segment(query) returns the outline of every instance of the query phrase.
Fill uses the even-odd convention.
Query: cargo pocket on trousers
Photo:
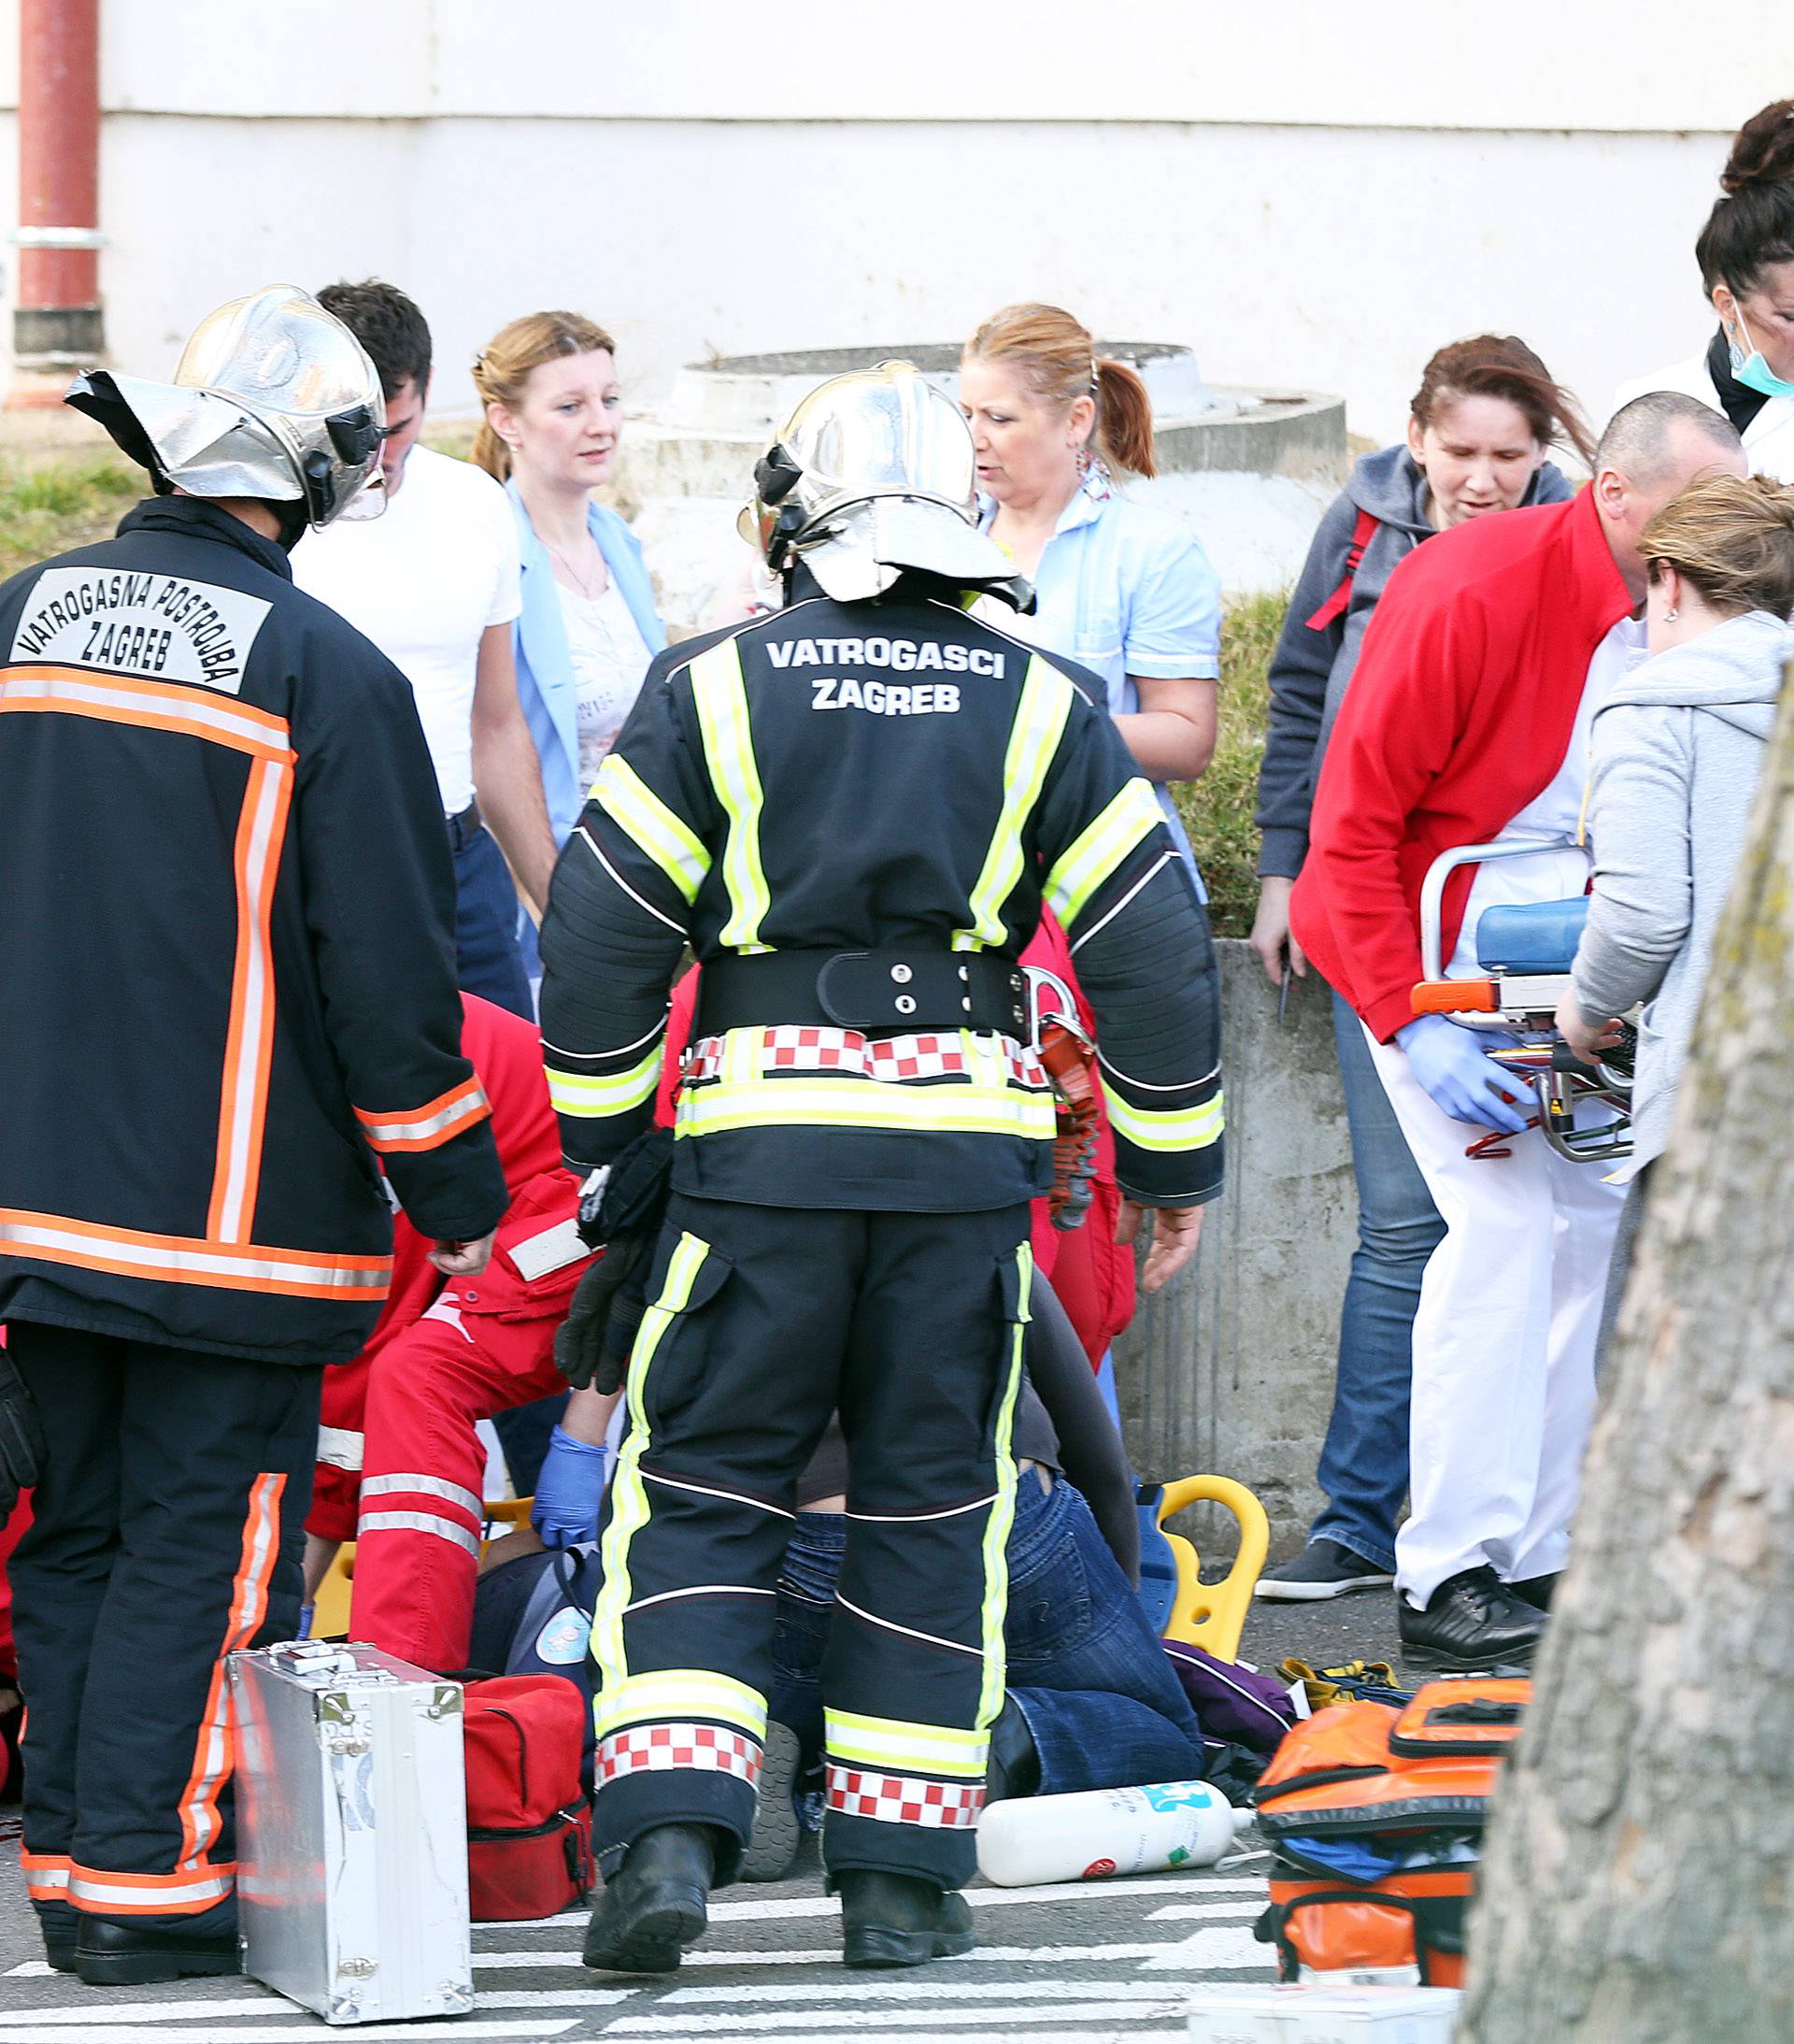
[[[715,1320],[714,1305],[734,1270],[733,1261],[687,1231],[675,1243],[646,1312],[632,1352],[628,1381],[632,1417],[638,1409],[646,1419],[650,1439],[661,1435],[691,1401],[704,1379]]]
[[[1028,1290],[1035,1275],[1032,1254],[1012,1251],[995,1259],[995,1272],[1001,1323],[992,1393],[986,1419],[986,1442],[993,1453],[1000,1444],[1006,1451],[1011,1450],[1016,1407],[1019,1397],[1019,1370],[1012,1371],[1012,1364],[1025,1344],[1027,1324],[1032,1321]]]

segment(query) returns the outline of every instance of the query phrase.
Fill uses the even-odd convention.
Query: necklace
[[[604,593],[608,579],[602,552],[594,547],[598,562],[598,584],[595,590],[587,577],[581,575],[565,554],[558,548],[545,539],[544,543],[552,556],[562,566],[579,593],[589,601],[595,601]]]

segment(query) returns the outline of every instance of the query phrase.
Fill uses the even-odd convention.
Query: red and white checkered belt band
[[[859,1032],[836,1027],[780,1025],[763,1029],[760,1070],[762,1076],[797,1072],[863,1078],[901,1083],[907,1080],[975,1077],[958,1035],[920,1034],[873,1039]],[[1007,1036],[999,1038],[1009,1080],[1032,1089],[1046,1090],[1051,1083],[1036,1054]],[[725,1038],[713,1035],[691,1044],[682,1072],[687,1082],[701,1082],[721,1077]]]
[[[637,1771],[658,1772],[687,1768],[729,1774],[753,1787],[757,1782],[762,1757],[762,1745],[745,1734],[711,1724],[666,1722],[634,1726],[610,1735],[599,1744],[596,1762],[597,1781],[601,1785]]]
[[[983,1781],[944,1780],[869,1771],[831,1763],[827,1765],[827,1807],[847,1815],[927,1828],[970,1828],[975,1826],[984,1798]]]

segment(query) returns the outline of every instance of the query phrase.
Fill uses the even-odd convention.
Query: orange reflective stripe
[[[251,1234],[259,1179],[274,1027],[275,991],[270,936],[271,909],[292,784],[292,767],[278,760],[261,760],[252,765],[235,845],[237,929],[229,1024],[222,1082],[214,1184],[207,1219],[208,1239],[244,1243]]]
[[[249,1244],[236,1245],[107,1227],[65,1217],[0,1208],[0,1253],[144,1279],[360,1304],[383,1300],[391,1281],[391,1257],[345,1256]]]
[[[70,1862],[67,1898],[76,1908],[108,1916],[181,1915],[201,1913],[230,1896],[235,1890],[235,1866],[221,1865],[164,1875],[121,1874],[89,1868]]]
[[[220,1834],[219,1794],[234,1765],[234,1747],[225,1686],[225,1654],[247,1645],[260,1628],[266,1614],[268,1589],[279,1545],[279,1509],[287,1478],[280,1473],[262,1473],[251,1486],[238,1567],[234,1579],[224,1639],[212,1676],[189,1779],[180,1797],[182,1846],[178,1865],[186,1873],[204,1867],[205,1854]]]
[[[369,1146],[380,1153],[421,1151],[434,1149],[491,1114],[490,1105],[477,1079],[472,1079],[417,1109],[405,1112],[374,1113],[358,1108],[354,1109]]]
[[[196,736],[264,757],[292,761],[289,726],[283,718],[235,702],[204,687],[159,682],[75,668],[24,665],[0,669],[0,711],[71,714]]]
[[[64,1900],[69,1882],[69,1858],[65,1855],[36,1854],[21,1850],[21,1862],[28,1893],[35,1901]]]

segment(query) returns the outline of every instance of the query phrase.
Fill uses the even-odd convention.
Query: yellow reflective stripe
[[[1006,1677],[1004,1631],[1008,1587],[1006,1544],[1013,1525],[1017,1471],[1011,1450],[1013,1417],[1018,1394],[1026,1325],[1031,1319],[1030,1298],[1033,1263],[1031,1246],[1025,1241],[1018,1247],[1018,1318],[1013,1324],[1007,1379],[1000,1406],[995,1432],[997,1491],[987,1522],[982,1547],[985,1591],[981,1618],[984,1658],[982,1689],[975,1723],[978,1731],[988,1731],[1003,1708]]]
[[[1221,1136],[1224,1128],[1224,1100],[1220,1092],[1202,1106],[1174,1110],[1141,1109],[1123,1099],[1112,1086],[1105,1093],[1112,1128],[1142,1150],[1160,1152],[1184,1151],[1208,1147]]]
[[[629,1361],[626,1395],[631,1422],[613,1477],[611,1516],[602,1539],[603,1584],[595,1600],[591,1648],[600,1671],[601,1688],[596,1708],[603,1710],[609,1694],[628,1680],[622,1615],[634,1599],[628,1569],[629,1548],[635,1535],[648,1521],[650,1507],[638,1466],[649,1438],[643,1393],[653,1356],[675,1315],[688,1301],[709,1250],[702,1240],[686,1232],[673,1253],[660,1295],[644,1315]]]
[[[991,843],[969,900],[972,923],[953,936],[954,950],[975,950],[1000,944],[1007,934],[999,911],[1023,872],[1023,829],[1037,801],[1072,707],[1073,684],[1045,661],[1032,656],[1006,749],[1004,772],[1004,801]]]
[[[556,1113],[571,1117],[604,1118],[631,1110],[651,1098],[657,1089],[662,1063],[662,1038],[657,1038],[654,1046],[634,1067],[601,1075],[570,1073],[548,1065],[546,1071],[551,1103]]]
[[[764,795],[755,760],[738,647],[730,639],[694,659],[689,670],[706,763],[715,791],[730,821],[722,867],[733,913],[719,936],[719,944],[740,951],[768,949],[760,942],[761,924],[772,907],[760,850],[760,821]]]
[[[655,793],[625,760],[613,752],[602,763],[590,795],[638,849],[665,874],[688,904],[692,902],[712,864],[709,852],[682,819]]]
[[[629,1676],[614,1688],[607,1685],[594,1706],[595,1736],[601,1739],[624,1725],[644,1722],[698,1718],[719,1720],[745,1731],[758,1741],[764,1742],[767,1719],[767,1701],[758,1691],[726,1675],[704,1669],[668,1669]]]
[[[1029,1139],[1051,1140],[1056,1127],[1051,1095],[975,1084],[904,1089],[867,1079],[838,1079],[744,1081],[685,1089],[678,1105],[676,1135],[682,1137],[756,1127],[825,1127],[1008,1135]]]
[[[988,1740],[981,1732],[864,1716],[825,1708],[825,1745],[831,1757],[868,1766],[936,1776],[983,1777],[988,1764]]]
[[[1132,778],[1091,823],[1077,837],[1050,870],[1046,888],[1046,900],[1062,925],[1069,927],[1087,905],[1093,892],[1109,877],[1134,848],[1164,821],[1161,809],[1145,779]]]

